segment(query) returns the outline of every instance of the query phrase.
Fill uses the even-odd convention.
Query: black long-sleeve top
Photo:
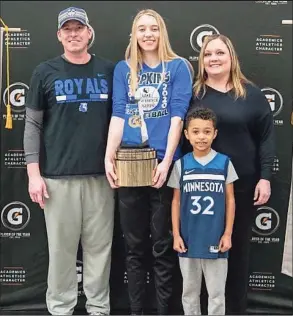
[[[248,84],[246,85],[247,93],[246,99],[240,98],[236,100],[231,92],[224,93],[207,86],[206,93],[202,99],[195,97],[192,102],[191,107],[198,106],[203,106],[211,109],[215,112],[218,121],[217,126],[218,130],[218,134],[212,145],[213,149],[229,156],[233,164],[240,179],[247,176],[270,180],[272,172],[272,167],[275,154],[275,142],[273,118],[269,103],[261,90],[255,86]]]

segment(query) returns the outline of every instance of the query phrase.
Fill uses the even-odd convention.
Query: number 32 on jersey
[[[203,215],[214,215],[214,211],[212,209],[214,205],[214,200],[212,197],[208,196],[203,197],[203,198],[200,196],[191,196],[192,204],[195,208],[190,210],[191,213],[196,215],[202,212]],[[207,202],[207,206],[203,209],[201,204],[199,203],[202,198],[202,201]]]

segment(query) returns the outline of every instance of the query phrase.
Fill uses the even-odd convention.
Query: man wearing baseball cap
[[[86,306],[87,312],[92,315],[110,314],[109,297],[109,282],[114,209],[114,195],[105,176],[104,161],[108,127],[112,109],[112,83],[114,63],[88,53],[88,46],[94,33],[86,13],[82,8],[70,7],[60,12],[58,16],[57,38],[63,47],[64,54],[43,62],[34,69],[26,102],[26,118],[24,136],[24,148],[29,182],[28,189],[32,201],[37,203],[44,211],[48,241],[49,255],[48,284],[46,299],[48,311],[53,315],[71,315],[77,302],[78,287],[76,272],[76,263],[79,241],[81,241],[83,253],[83,288],[87,299]]]

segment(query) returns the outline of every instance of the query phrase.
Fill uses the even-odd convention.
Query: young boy
[[[225,315],[225,286],[227,274],[227,263],[228,251],[231,247],[231,239],[235,210],[233,183],[238,177],[232,164],[228,157],[211,149],[211,145],[217,134],[216,123],[216,116],[212,110],[205,108],[192,109],[187,115],[184,132],[193,148],[193,152],[187,154],[180,159],[176,161],[167,186],[175,188],[172,203],[172,219],[174,243],[173,247],[179,254],[180,269],[183,277],[183,285],[182,302],[185,315],[201,315],[200,299],[202,272],[204,275],[209,296],[208,303],[208,315]]]

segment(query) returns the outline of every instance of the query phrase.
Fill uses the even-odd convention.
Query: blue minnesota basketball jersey
[[[229,158],[222,154],[218,153],[210,162],[203,166],[194,158],[193,153],[187,153],[181,160],[181,176],[180,183],[181,199],[180,203],[181,207],[180,213],[181,231],[181,236],[184,241],[187,252],[178,255],[182,257],[199,258],[205,259],[228,258],[228,252],[222,253],[219,251],[218,246],[225,229],[225,195],[227,171],[228,171]]]

